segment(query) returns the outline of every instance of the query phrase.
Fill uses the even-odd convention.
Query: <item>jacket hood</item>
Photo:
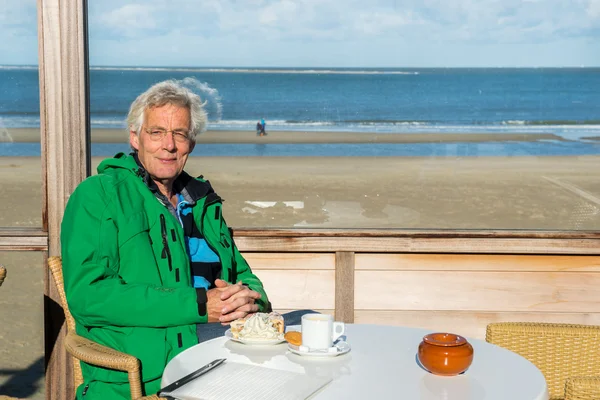
[[[97,168],[98,174],[106,173],[110,169],[116,168],[119,169],[125,169],[129,170],[135,174],[138,172],[139,167],[136,162],[134,157],[134,153],[127,154],[120,152],[112,158],[108,158],[102,161]]]

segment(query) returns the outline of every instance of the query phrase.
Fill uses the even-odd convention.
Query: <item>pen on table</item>
[[[217,359],[203,366],[197,370],[181,378],[161,389],[158,393],[159,396],[167,396],[175,390],[181,387],[197,378],[202,375],[210,371],[223,363],[227,359],[223,358],[224,359]]]

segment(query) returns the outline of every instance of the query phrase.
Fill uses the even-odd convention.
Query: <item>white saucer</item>
[[[293,353],[301,356],[320,357],[335,357],[344,354],[348,353],[351,349],[350,345],[347,342],[342,341],[338,342],[332,347],[328,349],[318,350],[308,350],[302,346],[296,346],[288,343],[288,349]]]
[[[284,342],[283,335],[278,339],[264,339],[252,338],[248,339],[240,338],[234,338],[231,332],[231,329],[229,329],[225,332],[224,336],[228,338],[233,341],[245,344],[254,345],[274,345],[279,344]]]

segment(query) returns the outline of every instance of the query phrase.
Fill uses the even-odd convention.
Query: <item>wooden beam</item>
[[[485,238],[475,237],[403,237],[391,236],[387,237],[359,236],[301,236],[297,235],[285,237],[275,235],[271,237],[265,236],[244,236],[239,232],[235,233],[235,242],[240,250],[246,252],[328,252],[347,251],[371,253],[423,253],[498,254],[554,254],[587,255],[600,255],[600,239],[570,238],[506,238],[494,237]]]
[[[600,239],[600,231],[544,231],[522,230],[432,230],[420,229],[422,230],[387,229],[305,229],[298,229],[294,228],[286,229],[242,228],[235,228],[235,235],[242,237],[278,237],[282,238],[305,237],[358,237],[362,238],[369,237],[378,238],[382,237],[397,238],[422,238],[439,239],[452,238],[475,239],[491,238],[554,239]]]
[[[354,323],[354,297],[355,257],[354,252],[336,252],[335,275],[335,320],[350,323]]]
[[[42,158],[42,205],[43,209],[42,218],[43,229],[48,233],[47,247],[49,255],[60,255],[60,225],[68,197],[79,183],[90,174],[88,107],[86,8],[86,0],[38,0],[38,27],[40,102],[40,123]],[[74,398],[74,388],[71,364],[63,345],[64,331],[62,309],[56,305],[60,303],[56,289],[52,283],[50,272],[46,269],[44,276],[45,282],[45,311],[46,399],[63,399]]]
[[[374,271],[378,270],[415,271],[483,271],[492,272],[496,271],[533,272],[570,272],[574,273],[587,272],[600,272],[600,256],[592,255],[579,256],[561,255],[511,255],[463,254],[400,254],[384,253],[378,254],[368,253],[356,254],[355,269],[358,271],[363,270]],[[287,253],[293,255],[297,253]]]
[[[80,0],[38,0],[39,36],[40,111],[43,179],[44,186],[43,195],[47,211],[43,215],[43,225],[49,233],[49,255],[60,255],[60,224],[68,197],[79,183],[89,175],[88,159],[89,133],[87,126],[87,63],[84,42],[84,3]]]
[[[596,290],[600,285],[600,272],[525,272],[505,271],[501,272],[487,271],[370,271],[356,271],[356,283],[354,303],[357,309],[370,310],[408,310],[419,311],[448,310],[482,312],[500,311],[513,312],[549,312],[562,313],[569,312],[594,313],[600,309],[600,299]]]
[[[46,231],[45,233],[42,229],[36,228],[29,229],[17,228],[2,228],[0,231],[0,251],[47,251],[48,247],[48,236]]]
[[[321,253],[264,253],[251,252],[242,254],[253,270],[257,269],[262,270],[266,269],[271,270],[294,269],[299,270],[335,270],[335,254]]]

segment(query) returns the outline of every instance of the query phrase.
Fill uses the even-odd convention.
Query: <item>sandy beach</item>
[[[186,170],[193,175],[204,175],[225,200],[224,215],[232,227],[264,227],[478,229],[595,230],[600,226],[600,183],[595,172],[600,164],[600,156],[480,157],[190,157]],[[43,399],[42,300],[43,284],[41,254],[4,252],[1,261],[10,270],[6,282],[0,289],[0,321],[11,321],[0,328],[0,394]],[[39,157],[0,157],[0,180],[3,184],[0,200],[4,206],[0,218],[1,226],[28,227],[41,226],[41,163]],[[258,137],[252,132],[207,132],[198,137],[198,143],[224,142],[233,143],[294,143],[298,140],[317,143],[340,141],[358,143],[381,142],[440,141],[539,140],[550,138],[537,135],[449,135],[429,134],[405,135],[345,133],[321,133],[294,135],[289,132],[272,132],[266,137]],[[126,133],[114,130],[94,130],[93,140],[111,142],[126,141]],[[40,134],[31,129],[10,129],[12,140],[36,142]],[[93,157],[94,170],[102,158]]]
[[[205,176],[225,201],[224,209],[229,224],[236,227],[394,228],[465,229],[510,229],[593,230],[599,227],[600,183],[593,173],[600,161],[599,156],[547,157],[258,157],[189,157],[187,168],[190,174]],[[0,162],[0,178],[5,185],[0,197],[6,211],[0,214],[0,224],[4,226],[29,227],[41,225],[41,163],[38,157],[1,157]],[[92,163],[93,171],[102,158],[94,157]]]
[[[202,157],[191,154],[186,170],[193,175],[204,175],[225,200],[225,214],[230,225],[240,227],[391,228],[464,229],[597,229],[600,200],[600,183],[591,172],[598,168],[600,156],[513,156],[469,157],[456,155],[420,157],[309,157],[232,157]],[[469,143],[553,140],[561,139],[551,134],[434,134],[381,134],[350,132],[271,132],[265,137],[257,137],[253,131],[208,131],[197,136],[198,147],[205,143],[403,143]],[[41,178],[39,157],[0,157],[0,176],[5,184],[0,199],[11,211],[0,214],[0,224],[4,226],[40,226],[41,220]],[[92,143],[127,142],[127,132],[115,129],[93,129]],[[10,140],[23,142],[39,140],[39,129],[22,128],[7,130],[6,135]],[[93,156],[93,172],[102,158]]]

